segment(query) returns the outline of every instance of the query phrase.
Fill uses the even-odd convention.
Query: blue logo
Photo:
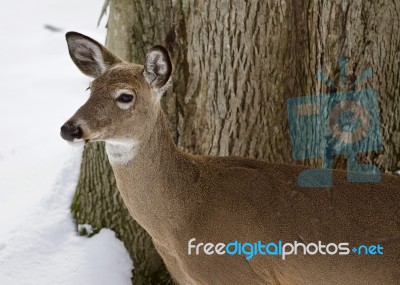
[[[322,158],[322,169],[311,169],[301,172],[298,178],[298,187],[332,187],[332,160],[334,155],[347,155],[347,181],[352,182],[380,182],[380,171],[376,166],[367,164],[358,164],[357,159],[357,153],[375,151],[382,149],[382,143],[380,131],[379,112],[375,89],[359,89],[353,90],[356,85],[372,75],[372,69],[368,67],[361,76],[348,86],[349,91],[336,92],[291,98],[287,100],[287,108],[292,151],[292,155],[295,160],[302,160],[310,158]],[[346,72],[347,59],[339,58],[341,83],[345,85],[347,81]],[[337,90],[337,86],[320,71],[316,73],[318,79]]]

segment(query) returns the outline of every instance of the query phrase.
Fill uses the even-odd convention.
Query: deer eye
[[[116,98],[116,101],[119,102],[124,103],[128,103],[132,102],[132,101],[134,97],[133,95],[127,94],[122,94]]]

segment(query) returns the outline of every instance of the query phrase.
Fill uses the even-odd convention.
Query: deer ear
[[[121,62],[121,60],[110,52],[102,45],[96,41],[86,36],[76,32],[68,32],[66,36],[69,52],[71,58],[78,68],[85,74],[94,78],[96,78],[105,72],[107,68],[116,63]]]
[[[172,70],[172,64],[167,50],[162,46],[157,45],[152,48],[146,56],[146,59],[144,67],[144,72],[143,74],[147,82],[155,89],[162,90],[166,85],[171,76]]]

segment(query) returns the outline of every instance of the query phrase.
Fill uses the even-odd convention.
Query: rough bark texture
[[[172,134],[178,146],[190,152],[204,154],[249,156],[273,162],[292,162],[285,101],[288,98],[329,92],[333,90],[316,80],[315,73],[320,69],[335,82],[339,82],[338,57],[349,58],[348,66],[349,80],[355,79],[366,67],[373,67],[373,76],[356,88],[370,87],[376,90],[380,108],[381,131],[385,148],[378,153],[364,155],[363,160],[373,161],[384,171],[393,171],[400,168],[400,39],[400,1],[319,1],[231,1],[227,0],[209,1],[152,1],[140,0],[134,1],[112,0],[108,29],[107,46],[126,60],[143,63],[147,49],[156,44],[162,44],[168,48],[173,58],[175,73],[173,85],[163,99],[163,107],[168,114]],[[119,196],[111,170],[104,153],[103,144],[90,144],[85,147],[79,184],[72,208],[78,224],[89,223],[99,229],[104,226],[113,229],[128,248],[135,265],[135,284],[153,284],[165,282],[168,278],[159,258],[155,253],[147,235],[129,216]],[[301,162],[319,166],[319,160]],[[343,158],[336,163],[336,167],[344,167]]]
[[[275,162],[292,162],[290,151],[285,100],[290,97],[324,93],[332,91],[314,77],[319,69],[336,82],[339,78],[338,57],[349,57],[348,70],[350,79],[361,74],[368,67],[372,67],[374,75],[359,87],[376,88],[381,111],[381,129],[385,146],[379,156],[374,156],[382,170],[391,171],[400,166],[395,164],[399,161],[399,98],[400,26],[400,2],[396,1],[247,1],[195,1],[190,3],[187,34],[188,43],[187,54],[190,75],[178,127],[179,145],[193,152],[216,155],[239,155],[255,157]]]

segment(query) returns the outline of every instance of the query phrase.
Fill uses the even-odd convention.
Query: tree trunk
[[[143,63],[146,52],[155,44],[161,44],[167,47],[171,54],[175,68],[173,85],[163,99],[163,107],[168,115],[173,138],[179,147],[192,153],[216,155],[234,155],[254,157],[272,162],[303,163],[320,166],[319,159],[297,162],[292,159],[286,108],[286,98],[326,93],[334,91],[316,79],[315,74],[319,69],[335,82],[339,82],[340,72],[337,61],[339,57],[348,58],[348,80],[354,79],[368,67],[373,67],[373,76],[356,87],[361,88],[368,87],[376,90],[380,109],[380,124],[384,147],[382,151],[364,155],[362,159],[378,165],[382,171],[390,172],[400,168],[400,36],[400,1],[317,1],[222,1],[154,1],[138,0],[134,1],[112,0],[108,25],[107,46],[128,61]],[[98,230],[103,227],[111,228],[125,244],[135,264],[134,276],[136,284],[153,284],[166,282],[168,277],[160,259],[156,254],[147,235],[130,217],[119,196],[111,169],[107,161],[102,144],[88,144],[84,151],[80,179],[72,208],[78,224],[90,223]],[[336,162],[336,167],[344,167],[342,158]]]

